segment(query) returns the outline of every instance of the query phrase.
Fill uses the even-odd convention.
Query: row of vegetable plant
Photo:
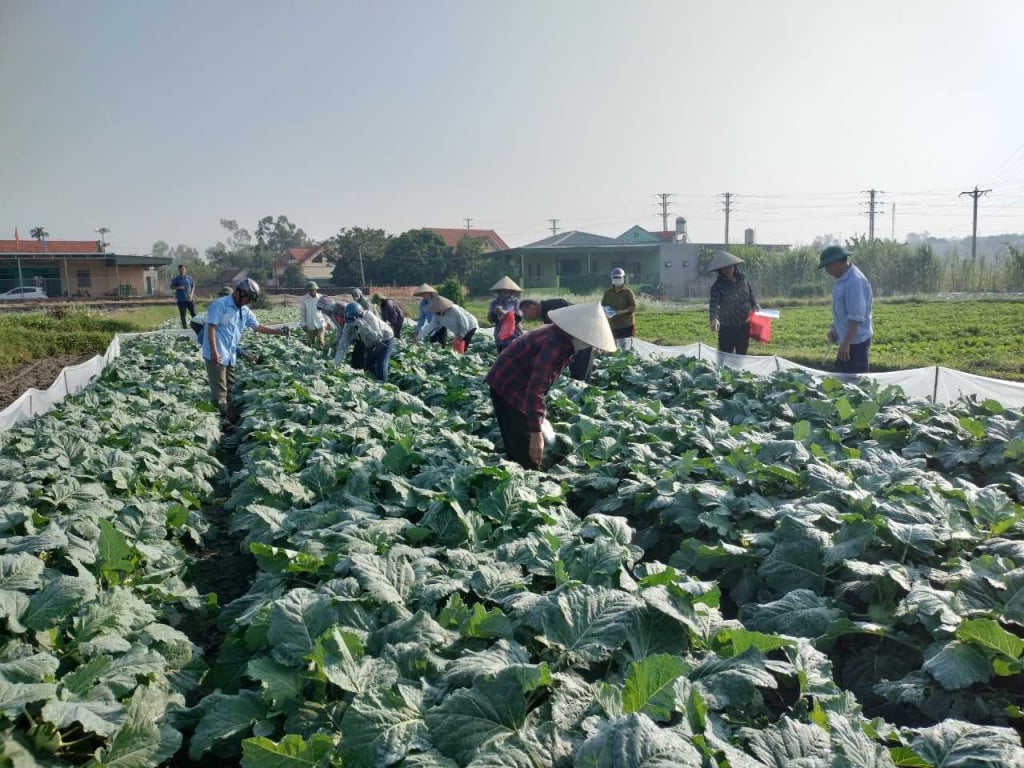
[[[201,513],[224,469],[211,455],[217,438],[194,345],[134,340],[99,384],[48,416],[0,437],[0,729],[2,758],[16,764],[156,765],[168,762],[238,762],[250,766],[753,766],[1024,765],[1020,740],[1022,517],[1024,434],[1019,414],[987,401],[940,407],[908,402],[895,390],[849,387],[789,372],[764,380],[682,359],[650,364],[619,356],[599,360],[593,387],[562,380],[551,393],[551,416],[562,436],[543,475],[502,461],[483,379],[492,351],[459,356],[432,348],[401,349],[387,385],[334,365],[296,343],[259,339],[275,352],[244,372],[238,470],[228,478],[231,523],[260,567],[250,589],[218,614],[226,638],[215,659],[201,659],[188,617],[218,609],[190,583],[189,557],[206,530]]]

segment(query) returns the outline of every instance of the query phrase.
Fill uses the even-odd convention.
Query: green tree
[[[42,226],[38,226],[30,229],[30,237],[31,237],[42,243],[42,241],[49,237],[49,233]]]
[[[256,230],[256,243],[254,247],[254,256],[258,269],[269,270],[276,283],[279,266],[283,264],[285,255],[289,249],[309,246],[311,242],[305,232],[282,214],[276,217],[265,216],[259,220]]]
[[[408,284],[435,281],[447,274],[447,260],[451,251],[439,235],[426,229],[414,229],[403,233],[389,242],[386,253],[385,262],[388,273],[393,276],[400,276],[401,282]]]
[[[465,303],[465,292],[462,284],[457,276],[451,275],[436,285],[439,295],[449,299],[460,306]]]
[[[301,267],[297,264],[291,264],[284,268],[281,279],[282,286],[288,288],[299,288],[305,286],[307,279]]]
[[[207,261],[219,269],[251,269],[256,266],[254,257],[255,253],[251,235],[246,229],[239,227],[236,220],[221,219],[220,224],[229,233],[226,242],[220,241],[206,250]]]
[[[378,285],[394,285],[398,279],[395,270],[385,268],[385,258],[393,238],[381,229],[355,227],[342,230],[330,240],[335,265],[332,274],[332,284],[339,286],[363,286],[363,275],[367,284]],[[403,283],[412,282],[401,279]]]

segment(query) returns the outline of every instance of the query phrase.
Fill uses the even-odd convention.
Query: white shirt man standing
[[[318,302],[321,297],[318,293],[318,284],[313,281],[309,281],[306,286],[307,292],[302,296],[299,309],[299,325],[303,329],[310,344],[322,348],[325,343],[326,322],[318,307]]]

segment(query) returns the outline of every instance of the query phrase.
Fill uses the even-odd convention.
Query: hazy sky
[[[404,0],[0,0],[0,239],[42,224],[54,239],[87,239],[102,225],[115,252],[147,253],[156,239],[204,250],[225,235],[218,219],[235,219],[251,231],[261,216],[284,214],[318,240],[349,226],[380,227],[394,234],[423,226],[493,228],[513,247],[550,235],[550,225],[616,236],[634,224],[661,229],[655,194],[671,193],[670,221],[684,215],[693,241],[720,242],[724,235],[723,192],[734,194],[729,239],[741,243],[745,227],[754,227],[760,242],[810,243],[817,234],[848,236],[868,230],[866,189],[879,189],[876,234],[968,236],[971,229],[971,199],[958,194],[975,186],[993,191],[980,199],[979,236],[1024,231],[1024,58],[1020,46],[1024,3],[1018,0]]]

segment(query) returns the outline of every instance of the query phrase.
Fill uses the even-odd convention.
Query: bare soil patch
[[[29,388],[46,389],[51,386],[64,367],[78,364],[92,358],[93,354],[85,355],[66,355],[37,359],[19,366],[11,366],[0,368],[0,410],[8,406]]]

